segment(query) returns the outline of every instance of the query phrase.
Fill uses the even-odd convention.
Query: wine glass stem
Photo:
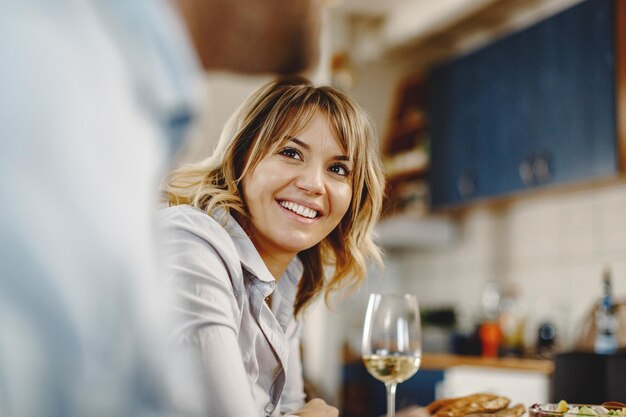
[[[387,394],[387,417],[394,417],[395,415],[395,403],[396,389],[397,383],[385,383]]]

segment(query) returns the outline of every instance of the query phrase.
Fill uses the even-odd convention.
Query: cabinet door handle
[[[523,159],[519,166],[518,170],[522,183],[526,186],[532,186],[534,177],[533,172],[533,167],[528,157]]]
[[[552,174],[550,164],[550,158],[546,155],[540,154],[534,158],[533,165],[533,172],[536,179],[538,183],[545,183],[551,180]]]
[[[459,176],[457,183],[457,188],[460,194],[464,198],[468,198],[474,195],[476,191],[476,184],[473,175],[468,173],[464,173]]]

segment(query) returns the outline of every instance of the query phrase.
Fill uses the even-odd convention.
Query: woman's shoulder
[[[232,238],[225,228],[215,219],[202,210],[188,205],[179,205],[158,210],[158,222],[159,242],[165,262],[171,267],[180,268],[185,271],[195,271],[195,273],[187,276],[196,279],[203,276],[205,285],[208,281],[204,278],[211,277],[214,281],[225,282],[229,279],[236,294],[243,294],[243,274],[240,257]],[[226,272],[224,275],[220,271]]]
[[[164,208],[158,210],[158,220],[160,224],[172,225],[176,225],[180,226],[185,225],[201,225],[205,226],[214,224],[219,225],[215,220],[204,211],[196,207],[188,205],[177,205]]]
[[[172,219],[181,218],[193,218],[197,216],[201,217],[204,216],[210,218],[206,212],[196,207],[189,205],[183,204],[160,208],[158,212],[159,219],[163,221],[168,221]]]
[[[201,209],[188,205],[177,205],[158,210],[158,217],[159,229],[163,232],[178,232],[202,238],[215,245],[221,246],[226,244],[234,250],[234,245],[230,236],[226,229],[216,220]]]

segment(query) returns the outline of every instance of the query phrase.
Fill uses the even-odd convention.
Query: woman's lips
[[[315,221],[320,218],[321,214],[317,211],[309,207],[304,206],[287,200],[276,200],[281,209],[285,211],[289,215],[293,218],[301,222],[306,223],[311,223]],[[300,211],[301,213],[297,212]]]

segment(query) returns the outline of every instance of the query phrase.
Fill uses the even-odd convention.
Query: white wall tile
[[[599,231],[596,225],[596,209],[598,208],[592,196],[588,194],[585,196],[576,196],[577,198],[569,197],[564,200],[560,218],[560,230],[562,253],[564,257],[582,257],[591,255],[598,250],[599,242]]]
[[[617,187],[606,190],[602,190],[598,198],[599,203],[598,211],[599,223],[600,249],[604,252],[626,252],[626,187]]]
[[[496,213],[492,213],[484,209],[477,209],[470,212],[462,224],[460,244],[456,248],[455,256],[457,261],[473,263],[480,262],[487,262],[493,259],[494,253],[495,238],[497,237],[498,225],[501,216]]]
[[[509,246],[510,251],[509,258],[516,260],[532,260],[536,261],[554,257],[559,255],[561,250],[559,243],[559,220],[561,216],[558,201],[549,198],[548,200],[533,200],[513,207],[508,219],[508,228],[511,232],[507,236],[510,241]]]

